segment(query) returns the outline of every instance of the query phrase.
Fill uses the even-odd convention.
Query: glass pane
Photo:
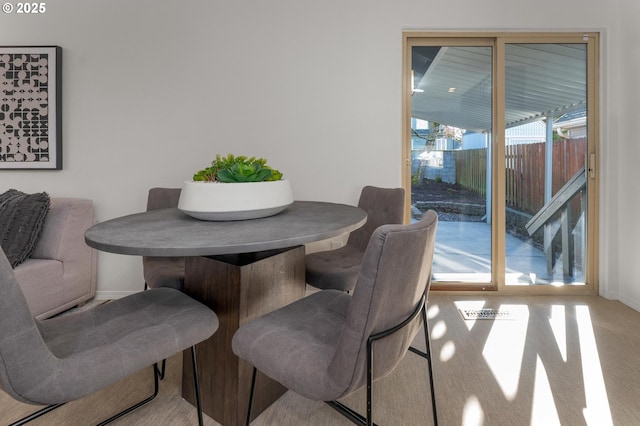
[[[586,155],[587,151],[586,118],[586,59],[586,44],[507,44],[506,49],[505,96],[506,224],[506,285],[573,284],[584,284],[584,271],[586,236]]]
[[[479,283],[491,282],[491,223],[490,165],[492,89],[492,47],[414,46],[412,50],[412,176],[411,199],[412,218],[417,221],[426,210],[435,210],[439,217],[433,272],[433,281]]]

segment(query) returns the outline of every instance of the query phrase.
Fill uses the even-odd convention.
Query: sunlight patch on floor
[[[576,319],[578,327],[582,365],[586,406],[584,413],[585,420],[587,425],[601,426],[612,425],[613,423],[601,366],[590,314],[588,306],[576,306]]]
[[[529,311],[527,305],[503,304],[496,308],[514,313],[515,320],[511,321],[482,321],[487,326],[491,326],[491,330],[484,345],[482,353],[484,358],[503,392],[506,399],[514,400],[517,394],[528,324]],[[464,300],[454,302],[457,309],[478,310],[486,307],[486,300]],[[465,325],[470,332],[480,321],[472,320],[465,320]],[[502,345],[505,341],[511,342],[508,349]]]
[[[439,358],[440,362],[446,362],[450,360],[454,357],[456,350],[454,342],[450,341],[448,341],[443,344],[442,349],[441,349]]]
[[[549,319],[549,323],[556,341],[556,345],[562,356],[563,361],[567,362],[567,352],[566,329],[566,322],[565,305],[551,305],[551,315]]]
[[[428,319],[432,319],[436,317],[440,314],[440,309],[438,305],[436,304],[428,304],[427,311],[427,315]]]
[[[489,299],[480,300],[473,298],[469,300],[453,300],[456,310],[490,308],[512,312],[515,318],[511,320],[465,320],[460,316],[460,320],[469,333],[483,335],[482,347],[473,347],[477,351],[481,349],[483,361],[500,389],[491,396],[507,407],[525,407],[530,418],[525,421],[531,426],[562,425],[567,419],[582,415],[584,420],[574,423],[589,426],[610,426],[614,424],[595,334],[589,306],[570,303],[549,304],[547,309],[543,306],[501,302]],[[464,401],[462,425],[486,426],[487,417],[482,402],[485,395],[467,394]],[[449,361],[456,356],[456,343],[444,341],[440,350],[440,362]],[[446,328],[441,325],[437,328],[441,339],[445,337]],[[539,328],[529,330],[531,316],[531,322]],[[555,394],[568,391],[575,395]],[[573,384],[568,389],[566,383]],[[526,401],[521,399],[527,394]]]
[[[463,411],[462,425],[467,426],[479,426],[484,424],[484,413],[482,409],[481,404],[477,397],[474,395],[470,395],[467,399],[464,406]]]
[[[446,334],[447,328],[445,321],[441,320],[439,320],[434,324],[430,333],[430,335],[431,339],[435,339],[436,340],[441,338]]]
[[[532,407],[531,422],[531,426],[550,426],[561,425],[547,373],[542,361],[538,355],[536,361],[535,381],[534,385]]]
[[[493,321],[491,331],[488,336],[482,352],[484,358],[502,390],[507,400],[514,400],[517,395],[527,332],[528,322],[528,307],[521,305],[514,305],[504,304],[499,308],[517,313],[519,319],[512,321]],[[505,348],[503,342],[510,342],[509,348]]]

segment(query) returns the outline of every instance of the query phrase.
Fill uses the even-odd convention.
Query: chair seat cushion
[[[319,289],[334,289],[342,291],[352,291],[355,287],[361,266],[364,253],[358,249],[351,245],[346,245],[338,249],[313,253],[305,255],[306,279],[307,283]]]
[[[56,387],[47,387],[46,380],[28,395],[21,395],[26,399],[37,403],[48,404],[76,399],[87,395],[210,337],[218,329],[218,318],[212,310],[175,289],[153,289],[112,301],[88,310],[39,322],[38,326],[45,342],[51,351],[60,361]]]
[[[234,336],[232,342],[233,351],[241,358],[246,360],[268,376],[304,397],[319,401],[330,401],[342,395],[344,388],[330,381],[327,371],[342,331],[351,296],[340,291],[328,290],[315,293],[300,300],[245,324],[240,327]]]

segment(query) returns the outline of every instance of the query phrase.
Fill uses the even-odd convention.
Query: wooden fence
[[[456,182],[465,188],[484,196],[486,195],[487,158],[487,149],[474,149],[470,150],[465,150],[455,151],[455,160]]]
[[[540,143],[511,145],[505,147],[506,175],[506,202],[508,206],[523,212],[534,213],[538,212],[544,205],[545,153],[545,142]],[[568,140],[564,139],[553,143],[552,187],[552,195],[556,193],[579,169],[585,165],[587,143],[586,138]],[[482,149],[456,151],[456,182],[466,188],[482,195],[486,195],[486,179],[487,149]]]

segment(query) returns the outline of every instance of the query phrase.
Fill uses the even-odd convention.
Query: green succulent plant
[[[193,181],[206,181],[231,183],[252,182],[275,181],[282,179],[282,173],[266,164],[267,160],[260,158],[241,156],[235,156],[229,153],[226,158],[217,153],[215,160],[212,161],[211,166],[196,172],[193,177]]]

